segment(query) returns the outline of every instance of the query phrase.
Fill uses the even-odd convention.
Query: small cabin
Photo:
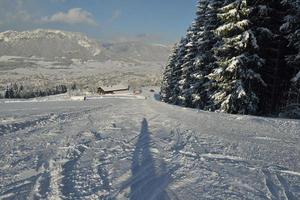
[[[129,86],[119,85],[114,85],[112,86],[101,86],[97,88],[97,93],[101,95],[109,94],[113,94],[121,92],[129,91]]]

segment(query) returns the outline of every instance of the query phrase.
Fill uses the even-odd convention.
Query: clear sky
[[[0,31],[11,30],[30,30],[40,28],[60,29],[70,31],[82,32],[92,37],[104,40],[111,40],[115,39],[124,40],[134,39],[154,41],[165,43],[171,43],[179,40],[193,20],[195,15],[196,5],[197,0],[0,0]]]

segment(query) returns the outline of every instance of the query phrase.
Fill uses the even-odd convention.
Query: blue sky
[[[138,40],[153,41],[165,43],[172,43],[180,39],[194,18],[195,14],[197,0],[0,0],[0,31],[11,30],[29,30],[39,28],[62,29],[62,30],[82,32],[92,37],[104,40]]]

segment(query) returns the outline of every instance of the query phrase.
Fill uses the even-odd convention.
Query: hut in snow
[[[120,92],[129,91],[129,86],[119,85],[114,85],[112,86],[101,86],[97,88],[97,93],[101,95],[110,94],[114,94]]]

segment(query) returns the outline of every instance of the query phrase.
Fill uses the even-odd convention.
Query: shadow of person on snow
[[[151,139],[149,133],[147,120],[143,119],[140,133],[133,155],[133,159],[131,168],[132,174],[132,182],[130,186],[131,189],[130,194],[130,200],[139,200],[141,199],[146,200],[150,199],[161,200],[166,200],[170,199],[165,189],[166,189],[170,181],[170,175],[167,170],[166,166],[163,162],[158,160],[154,160],[150,147],[151,147]]]

